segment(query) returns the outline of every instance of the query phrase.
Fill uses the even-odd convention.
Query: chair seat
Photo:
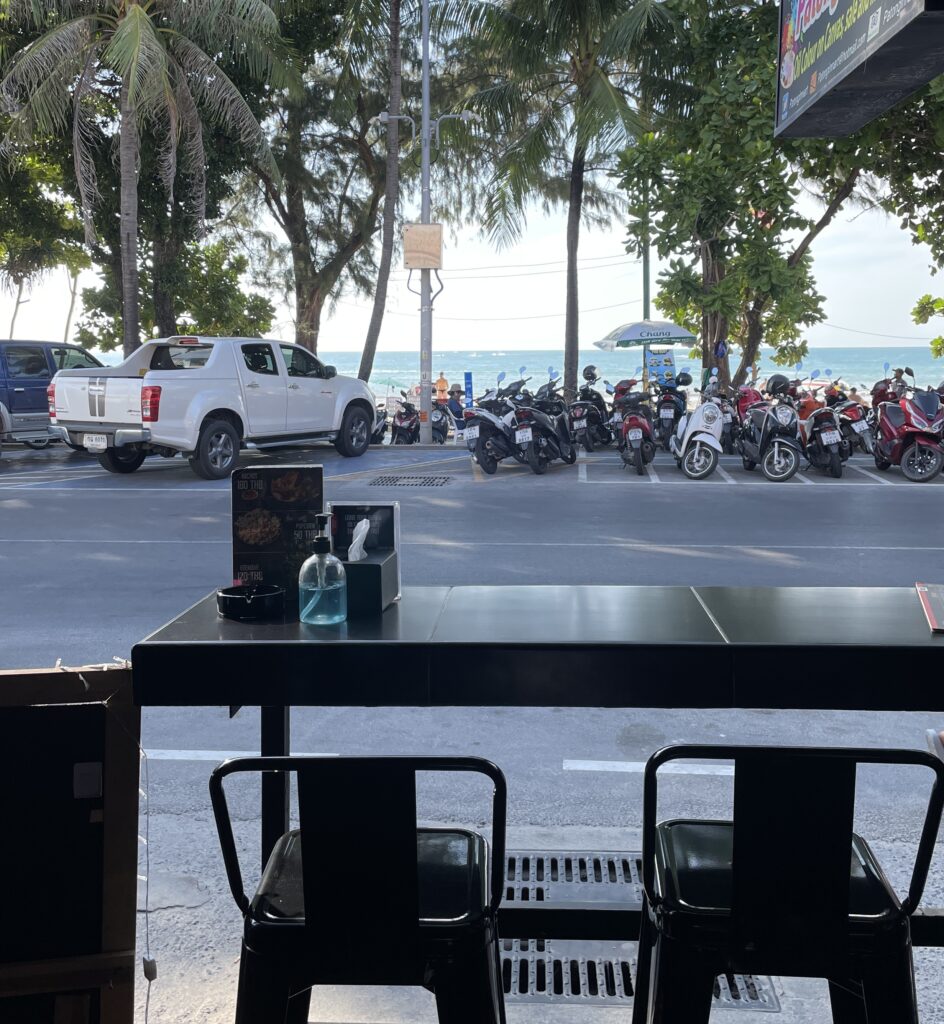
[[[673,820],[660,823],[656,829],[656,882],[666,910],[670,911],[720,915],[730,914],[732,899],[732,867],[734,828],[731,822],[687,820]],[[879,918],[883,920],[900,915],[900,905],[881,868],[865,840],[853,833],[850,861],[850,914],[856,918]]]
[[[486,864],[487,846],[484,838],[471,830],[417,828],[418,896],[420,924],[430,926],[460,924],[467,925],[484,916],[488,901]],[[300,830],[294,830],[283,835],[274,848],[250,907],[250,918],[257,922],[304,922],[304,906]],[[337,877],[325,879],[325,885],[373,885],[377,887],[378,906],[382,905],[385,880],[382,842],[365,833],[364,841],[377,843],[377,874],[373,879],[345,878],[343,863],[339,863]]]

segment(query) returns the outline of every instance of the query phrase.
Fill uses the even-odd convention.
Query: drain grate
[[[445,486],[455,478],[447,475],[431,476],[404,475],[383,475],[371,480],[369,486],[392,487],[438,487]]]
[[[607,1006],[625,1005],[633,999],[636,968],[636,943],[607,941],[502,939],[501,959],[502,981],[506,1001],[516,1003],[558,1003]],[[760,1012],[780,1012],[780,1003],[770,978],[728,974],[715,980],[713,1009],[742,1009]]]
[[[642,906],[641,859],[638,853],[579,851],[509,851],[506,860],[506,885],[504,899],[505,903],[528,902],[543,902],[575,904],[621,903],[630,906]]]

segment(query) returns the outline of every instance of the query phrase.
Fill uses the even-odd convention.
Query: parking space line
[[[585,484],[588,480],[587,462],[581,461],[578,465],[578,481]]]
[[[736,485],[736,480],[720,465],[720,461],[716,468],[718,473],[727,484]]]
[[[663,483],[661,479],[656,471],[654,462],[650,462],[646,468],[650,483],[657,484]]]
[[[802,468],[797,472],[795,473],[793,479],[798,480],[803,483],[809,485],[813,485],[813,480],[806,474]]]
[[[850,468],[872,480],[886,486],[893,486],[892,482],[876,473],[863,469],[856,465],[850,463]]]

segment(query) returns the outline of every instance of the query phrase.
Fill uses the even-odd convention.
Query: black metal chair
[[[415,757],[254,757],[224,761],[210,776],[210,793],[230,889],[245,918],[236,1009],[236,1024],[297,1024],[307,1021],[312,986],[322,984],[379,985],[422,985],[435,993],[439,1021],[460,1024],[505,1024],[496,919],[503,888],[506,799],[505,777],[493,763],[477,758]],[[245,894],[223,783],[228,775],[272,771],[297,774],[300,828],[284,834],[273,849],[253,899]],[[478,833],[457,828],[418,828],[416,818],[416,772],[479,772],[494,782],[491,861],[486,840]]]
[[[655,753],[647,763],[644,780],[643,863],[644,902],[641,923],[633,1024],[704,1024],[709,1018],[715,978],[726,972],[828,978],[833,1021],[841,1024],[918,1024],[909,922],[921,899],[944,806],[944,762],[921,751],[850,748],[715,746],[671,746]],[[935,774],[907,897],[900,902],[867,843],[853,832],[857,764],[924,765]],[[733,821],[670,820],[657,824],[657,770],[666,762],[682,758],[735,761]]]

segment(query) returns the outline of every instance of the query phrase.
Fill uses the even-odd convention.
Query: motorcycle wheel
[[[901,463],[902,472],[907,479],[914,482],[927,482],[934,479],[941,471],[944,464],[944,458],[940,451],[924,446],[913,444],[903,452]]]
[[[773,482],[785,482],[792,478],[799,469],[799,454],[791,447],[784,445],[779,448],[780,460],[777,460],[777,449],[771,446],[765,454],[761,464],[762,471],[766,478]]]
[[[528,463],[527,454],[520,449],[516,444],[513,450],[513,458],[519,463],[526,466]]]
[[[440,445],[444,445],[446,441],[446,433],[434,432],[433,435],[433,442]]]
[[[568,465],[573,465],[577,459],[577,448],[576,443],[572,442],[568,445],[567,453],[562,453],[561,458],[564,463]]]
[[[401,431],[396,431],[393,437],[392,444],[397,445],[404,445],[408,443]]]
[[[498,460],[487,450],[484,439],[480,438],[476,440],[474,455],[474,459],[477,464],[487,475],[491,475],[495,474],[498,464]]]
[[[605,447],[611,445],[615,439],[612,431],[604,428],[602,437],[598,437],[597,440],[601,445]]]
[[[751,472],[755,470],[757,464],[751,460],[746,457],[742,456],[742,465],[745,471]]]
[[[670,441],[674,431],[668,429],[663,426],[662,439],[662,444],[663,450],[668,452],[671,451]]]
[[[532,443],[528,448],[527,457],[529,466],[534,474],[538,475],[542,475],[547,472],[548,464],[548,458],[540,452],[536,444]]]
[[[829,475],[836,479],[842,478],[842,462],[841,451],[828,452],[829,458],[828,467]]]
[[[634,463],[636,471],[639,476],[645,475],[644,460],[642,445],[638,448],[634,449]]]
[[[873,454],[874,454],[875,467],[880,471],[888,471],[891,467],[891,462],[881,456],[876,450]]]
[[[694,442],[686,451],[679,464],[682,471],[689,479],[696,480],[705,479],[713,473],[718,463],[718,454],[716,450],[708,445]]]
[[[870,431],[866,431],[858,436],[859,444],[862,450],[865,454],[870,455],[874,453],[874,442]]]
[[[580,437],[580,442],[588,453],[592,452],[594,449],[594,442],[591,429],[586,429],[581,432]]]

